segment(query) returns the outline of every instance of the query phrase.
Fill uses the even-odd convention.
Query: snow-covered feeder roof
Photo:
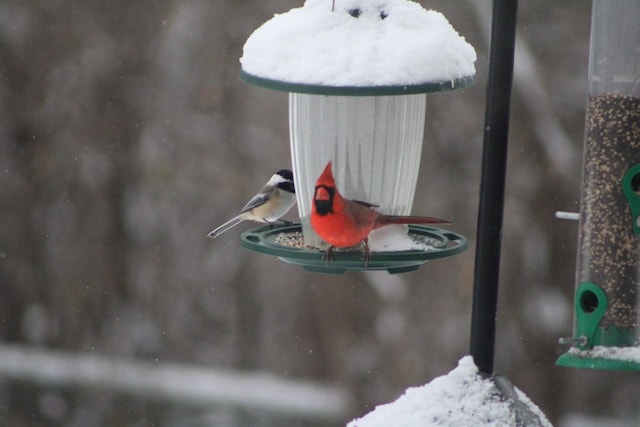
[[[275,16],[261,26],[248,38],[243,50],[241,76],[246,81],[260,86],[293,92],[347,95],[384,95],[432,92],[469,86],[474,83],[476,53],[473,47],[461,37],[440,12],[425,9],[417,3],[406,0],[335,0],[335,10],[332,12],[332,0],[307,0],[303,6]]]

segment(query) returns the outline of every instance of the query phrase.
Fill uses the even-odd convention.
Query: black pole
[[[484,135],[476,250],[475,258],[473,299],[471,329],[470,352],[480,371],[489,374],[493,373],[495,334],[502,228],[509,126],[509,113],[513,70],[517,5],[517,0],[494,0],[493,8],[488,81],[487,86]]]

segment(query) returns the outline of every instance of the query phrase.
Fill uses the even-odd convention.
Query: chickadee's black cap
[[[282,169],[275,173],[278,175],[287,180],[293,181],[293,174],[291,170],[286,169]]]

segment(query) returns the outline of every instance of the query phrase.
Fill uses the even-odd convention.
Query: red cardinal
[[[361,201],[345,199],[337,190],[332,172],[332,164],[330,160],[316,183],[312,206],[311,224],[316,233],[326,242],[331,245],[325,254],[327,262],[332,258],[332,251],[335,246],[340,248],[356,246],[363,242],[365,246],[363,254],[363,259],[368,262],[370,255],[368,245],[368,235],[373,230],[389,224],[422,224],[451,223],[448,221],[432,217],[385,215],[372,209],[375,205]]]

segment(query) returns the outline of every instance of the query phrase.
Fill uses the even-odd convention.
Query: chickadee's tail
[[[210,232],[207,236],[210,238],[215,238],[221,234],[245,220],[245,214],[241,214],[227,221]]]

